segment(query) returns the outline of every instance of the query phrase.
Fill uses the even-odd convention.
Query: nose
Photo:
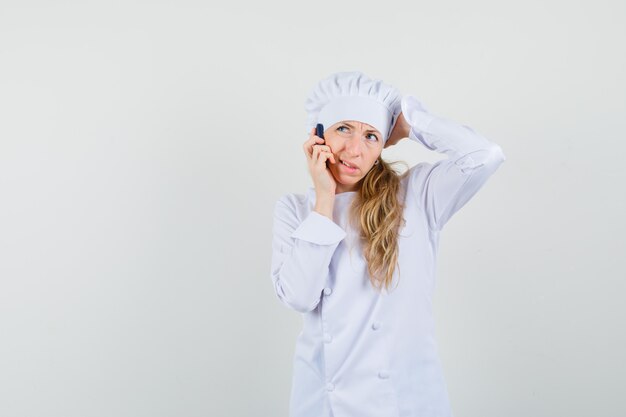
[[[348,154],[352,157],[358,156],[361,152],[361,148],[362,144],[361,135],[359,132],[354,132],[350,137],[346,139],[345,148]]]

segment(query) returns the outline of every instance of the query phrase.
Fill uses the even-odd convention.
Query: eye
[[[369,137],[373,137],[373,141],[377,141],[379,140],[378,136],[372,133],[366,136]],[[336,128],[337,131],[342,131],[341,129],[350,129],[346,126],[344,125],[342,125]]]

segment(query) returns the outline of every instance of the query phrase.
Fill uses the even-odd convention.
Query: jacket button
[[[332,289],[328,287],[325,287],[323,291],[326,296],[327,294],[327,296],[331,294],[332,293]]]
[[[333,391],[335,387],[333,383],[330,382],[326,384],[326,387],[327,391]]]
[[[332,339],[332,336],[328,334],[325,334],[323,339],[325,343],[330,343]]]
[[[388,378],[389,377],[389,373],[386,371],[380,371],[378,374],[379,378],[384,379]]]
[[[379,321],[374,321],[376,322],[373,322],[371,327],[372,327],[373,330],[378,330],[376,329],[380,328],[381,324]]]

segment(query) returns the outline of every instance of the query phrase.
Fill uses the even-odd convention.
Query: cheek
[[[337,141],[336,135],[331,132],[326,132],[324,135],[324,137],[326,144],[331,144]]]
[[[325,143],[328,147],[329,146],[333,153],[336,153],[339,149],[340,143],[341,142],[334,139],[335,138],[330,138],[326,137],[325,139]]]

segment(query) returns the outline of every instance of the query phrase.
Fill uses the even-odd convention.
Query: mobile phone
[[[320,138],[324,139],[324,143],[325,143],[325,139],[323,133],[324,133],[324,129],[323,124],[319,123],[316,126],[316,136],[320,137]],[[326,160],[326,165],[328,169],[329,161],[330,160]]]
[[[323,124],[319,123],[316,126],[316,136],[320,137],[320,138],[324,139],[324,137],[323,132],[324,134],[324,129]]]

